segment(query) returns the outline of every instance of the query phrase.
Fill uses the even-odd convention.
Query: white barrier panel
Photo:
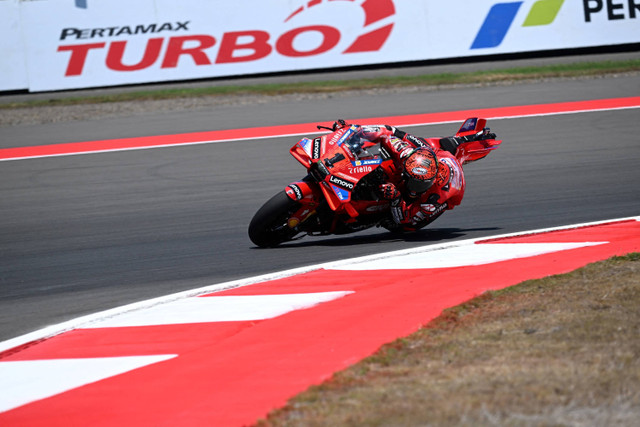
[[[639,43],[640,0],[530,0],[499,2],[492,0],[451,0],[444,2],[404,0],[196,0],[42,0],[19,2],[29,74],[29,90],[36,91],[153,82],[386,63],[631,43]]]
[[[28,89],[28,81],[23,42],[21,36],[19,8],[19,0],[0,0],[0,91]]]

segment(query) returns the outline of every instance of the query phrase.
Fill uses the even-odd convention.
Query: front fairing
[[[381,156],[371,154],[365,149],[374,146],[372,142],[360,138],[359,127],[351,126],[313,139],[303,138],[291,148],[290,152],[300,163],[306,167],[310,174],[318,183],[332,210],[336,211],[343,210],[353,217],[359,216],[359,212],[352,202],[353,191],[361,180],[367,175],[385,163]]]

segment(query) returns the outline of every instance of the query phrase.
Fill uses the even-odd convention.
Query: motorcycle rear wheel
[[[260,247],[274,247],[286,241],[293,239],[298,231],[289,227],[287,223],[291,215],[300,208],[300,204],[290,199],[285,192],[279,192],[264,204],[256,213],[252,219],[249,226],[248,233],[250,238],[253,243]]]

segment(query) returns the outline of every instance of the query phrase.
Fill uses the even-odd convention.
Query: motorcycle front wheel
[[[293,239],[298,231],[289,227],[288,224],[289,217],[293,214],[300,208],[300,204],[290,199],[284,191],[276,194],[259,209],[251,220],[248,231],[249,237],[254,244],[260,247],[274,247],[286,241]]]

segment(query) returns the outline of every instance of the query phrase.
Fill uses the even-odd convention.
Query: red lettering
[[[142,60],[136,64],[130,65],[125,65],[122,61],[127,41],[115,41],[110,44],[106,60],[106,64],[109,69],[116,71],[134,71],[147,68],[155,63],[159,56],[163,42],[163,38],[149,38]]]
[[[305,57],[322,54],[332,49],[339,43],[341,35],[338,29],[323,25],[313,25],[289,30],[278,38],[274,47],[270,42],[270,34],[265,31],[255,30],[224,33],[215,62],[219,64],[255,61],[265,58],[275,50],[285,57]],[[206,51],[216,45],[216,38],[209,35],[189,35],[169,38],[165,54],[160,68],[177,68],[182,55],[190,56],[196,66],[213,64]],[[132,64],[124,64],[128,40],[112,41],[107,48],[105,65],[109,70],[125,72],[144,70],[156,64],[160,58],[164,44],[164,38],[149,38],[139,61]],[[70,52],[65,77],[82,75],[90,50],[105,48],[106,42],[85,44],[59,46],[57,52]],[[294,46],[297,37],[310,32],[319,34],[321,38],[317,47],[303,49]],[[131,46],[133,57],[140,57],[140,52]]]
[[[318,26],[311,26],[303,27],[291,30],[283,34],[278,40],[276,44],[276,49],[280,54],[291,57],[299,57],[317,55],[325,52],[331,49],[337,45],[340,39],[340,32],[335,28],[328,26],[316,25]],[[308,51],[302,51],[296,50],[293,46],[293,42],[296,37],[301,34],[310,31],[320,32],[323,37],[322,43],[315,49]]]
[[[103,48],[105,47],[105,43],[95,43],[91,44],[71,45],[59,46],[57,50],[58,52],[67,51],[71,51],[71,56],[65,73],[65,77],[81,75],[89,50]]]
[[[246,31],[242,32],[229,32],[224,34],[217,57],[216,63],[222,63],[243,62],[257,60],[265,57],[271,53],[272,47],[268,44],[269,34],[263,31]],[[234,56],[234,53],[240,49],[250,50],[253,52],[247,55]],[[252,39],[243,43],[239,43],[239,37],[249,37]]]
[[[205,35],[194,35],[190,36],[171,37],[167,49],[161,68],[173,68],[177,67],[179,58],[182,55],[190,55],[193,59],[196,65],[210,65],[211,62],[204,50],[214,46],[216,41],[214,37]],[[198,46],[185,49],[184,44],[188,42],[197,42]]]

